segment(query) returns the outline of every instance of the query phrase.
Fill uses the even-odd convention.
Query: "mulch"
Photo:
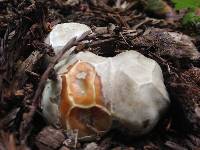
[[[114,7],[115,1],[111,0],[100,1],[96,0],[75,0],[74,3],[67,3],[61,0],[54,0],[50,1],[46,0],[0,0],[0,103],[0,150],[23,150],[32,149],[51,150],[86,149],[106,150],[108,149],[119,150],[123,149],[130,150],[151,150],[162,149],[185,150],[189,149],[194,150],[200,149],[200,62],[199,58],[193,59],[193,53],[187,50],[183,56],[181,50],[188,49],[187,45],[178,45],[171,40],[167,35],[161,33],[171,31],[188,34],[199,51],[200,37],[192,31],[182,28],[178,20],[172,21],[145,12],[141,4],[133,1],[125,10]],[[98,137],[89,141],[79,141],[73,132],[67,132],[58,127],[48,125],[45,119],[42,115],[40,106],[41,94],[47,78],[54,80],[56,75],[53,67],[67,50],[73,45],[77,45],[76,52],[83,51],[90,51],[96,54],[107,57],[116,55],[126,50],[135,50],[157,61],[162,68],[165,84],[171,100],[171,105],[168,112],[162,119],[153,131],[147,135],[137,138],[129,136],[128,133],[114,129],[110,131],[102,137]],[[51,30],[51,26],[64,22],[77,22],[86,24],[92,28],[93,34],[87,37],[83,41],[67,45],[59,54],[55,55],[51,46],[44,43],[44,39]],[[45,57],[49,57],[53,60],[49,63]]]

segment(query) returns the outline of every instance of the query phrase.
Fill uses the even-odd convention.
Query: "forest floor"
[[[141,3],[136,1],[129,1],[128,5],[124,8],[113,0],[89,0],[85,1],[81,0],[74,0],[73,3],[67,3],[61,0],[39,0],[35,1],[27,0],[0,0],[0,103],[0,150],[19,150],[31,149],[52,150],[83,149],[88,150],[93,149],[102,150],[106,150],[110,149],[117,150],[127,149],[132,150],[138,150],[142,149],[147,150],[171,149],[176,150],[200,150],[200,61],[199,57],[200,43],[199,29],[183,28],[180,23],[178,15],[165,18],[155,13],[150,13],[146,11]],[[76,51],[91,51],[96,54],[107,57],[115,55],[126,50],[135,50],[158,62],[162,69],[164,77],[164,81],[171,100],[171,105],[168,112],[162,119],[152,132],[142,137],[136,138],[130,136],[115,129],[110,131],[101,138],[97,138],[91,141],[78,141],[74,135],[66,132],[59,128],[48,125],[42,115],[40,105],[41,95],[44,84],[47,78],[53,78],[55,72],[51,69],[54,64],[48,68],[45,64],[45,56],[48,55],[55,59],[58,58],[53,52],[52,48],[43,42],[45,38],[51,30],[51,26],[64,22],[77,22],[86,24],[92,28],[94,34],[85,38],[89,43],[79,42]],[[177,43],[168,33],[173,32],[179,33],[176,37],[180,35],[186,34],[190,37],[184,38],[180,38]]]

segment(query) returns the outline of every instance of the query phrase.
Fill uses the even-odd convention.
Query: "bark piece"
[[[177,58],[189,58],[193,60],[200,58],[200,54],[195,46],[192,42],[192,39],[188,36],[181,33],[173,32],[168,32],[164,30],[155,28],[154,28],[146,31],[145,34],[140,37],[136,38],[131,42],[135,43],[133,44],[140,47],[148,47],[146,48],[154,47],[156,51],[156,54],[163,56],[169,56]]]
[[[36,143],[37,147],[41,150],[52,150],[57,149],[62,146],[63,141],[64,143],[65,138],[64,134],[59,130],[57,130],[51,127],[47,127],[43,129],[36,137]]]

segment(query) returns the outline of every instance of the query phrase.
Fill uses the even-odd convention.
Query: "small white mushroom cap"
[[[162,115],[166,110],[170,102],[165,86],[163,82],[163,78],[162,71],[160,67],[154,60],[150,59],[135,51],[127,51],[116,56],[107,58],[96,55],[90,52],[81,52],[71,57],[69,61],[67,60],[63,60],[54,67],[58,74],[62,74],[67,72],[67,68],[75,63],[75,62],[80,61],[85,62],[93,66],[101,80],[103,99],[105,105],[110,112],[113,118],[117,119],[121,123],[130,130],[133,135],[141,135],[146,133],[152,129],[156,124]],[[55,123],[56,119],[58,122],[59,114],[58,109],[59,105],[60,97],[61,82],[61,77],[56,84],[52,81],[48,81],[43,93],[43,98],[42,103],[43,109],[44,114],[50,122]],[[56,88],[55,92],[51,91]],[[53,102],[49,100],[53,98]]]
[[[76,38],[76,41],[82,40],[84,38],[93,31],[91,31],[90,27],[84,24],[77,23],[71,22],[73,23],[66,23],[58,24],[54,26],[52,31],[50,32],[48,36],[45,40],[45,43],[51,45],[53,48],[56,54],[63,48],[66,44],[67,43],[74,38]]]

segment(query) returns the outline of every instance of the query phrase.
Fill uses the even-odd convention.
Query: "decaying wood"
[[[39,133],[35,139],[36,139],[36,144],[40,150],[48,150],[57,149],[61,147],[65,139],[65,137],[63,133],[59,130],[57,130],[51,127],[47,127],[45,128]]]
[[[200,54],[192,42],[190,38],[185,35],[178,33],[170,32],[164,31],[166,30],[157,29],[153,28],[146,31],[145,31],[144,35],[134,39],[132,42],[136,45],[140,46],[141,47],[155,47],[157,55],[174,57],[177,58],[181,58],[198,59],[200,58]],[[173,33],[174,34],[173,37],[169,34]]]

